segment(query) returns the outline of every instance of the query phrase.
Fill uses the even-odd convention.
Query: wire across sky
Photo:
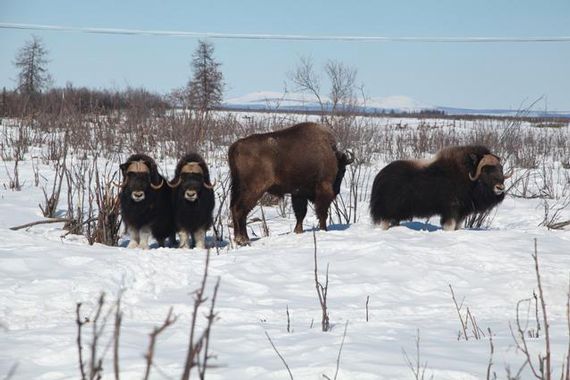
[[[500,36],[478,37],[471,36],[463,37],[438,37],[416,36],[377,36],[323,35],[283,34],[254,34],[232,33],[200,32],[132,29],[112,28],[80,27],[67,26],[13,23],[0,22],[0,29],[12,29],[38,31],[69,32],[97,34],[118,35],[157,36],[188,38],[229,39],[248,40],[278,40],[311,41],[362,42],[405,42],[428,43],[570,43],[570,36],[548,36],[516,37]]]

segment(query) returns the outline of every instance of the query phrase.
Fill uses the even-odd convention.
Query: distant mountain
[[[313,95],[305,93],[284,93],[272,91],[260,91],[247,94],[243,96],[227,99],[222,106],[227,109],[244,110],[271,110],[305,112],[321,111],[321,107],[317,98]],[[356,105],[357,111],[364,113],[404,112],[408,113],[424,111],[442,111],[450,115],[491,115],[510,116],[521,115],[520,110],[498,109],[473,109],[431,105],[406,96],[390,96],[386,97],[373,97]],[[527,116],[552,117],[570,117],[570,111],[530,111],[523,113]],[[329,98],[323,98],[322,101],[326,110],[330,110],[332,106]]]

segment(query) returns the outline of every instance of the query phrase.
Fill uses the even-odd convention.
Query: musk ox
[[[171,189],[165,185],[165,180],[158,172],[156,162],[145,154],[135,154],[130,156],[126,162],[120,165],[123,178],[120,195],[121,215],[131,238],[128,248],[139,248],[148,249],[148,240],[151,233],[161,247],[165,246],[165,238],[170,238],[170,244],[174,243],[175,234],[171,202]]]
[[[179,233],[180,237],[180,247],[191,248],[190,235],[196,247],[201,248],[205,248],[205,241],[206,231],[213,225],[213,211],[215,204],[215,199],[208,168],[203,158],[198,153],[189,153],[180,160],[177,165],[174,178],[168,185],[174,189],[174,217],[176,229]]]
[[[394,161],[382,169],[374,179],[370,204],[370,211],[373,221],[384,229],[397,224],[402,220],[407,220],[417,217],[427,218],[436,215],[441,215],[441,224],[444,230],[456,230],[467,216],[473,213],[488,211],[503,201],[505,194],[504,180],[511,175],[504,176],[500,158],[494,155],[485,146],[471,145],[445,148],[438,152],[432,160],[406,160]]]
[[[292,204],[297,222],[294,230],[297,234],[303,232],[303,220],[307,211],[307,201],[314,202],[320,229],[326,230],[326,223],[329,206],[339,192],[346,166],[353,161],[352,153],[338,151],[336,141],[330,129],[314,123],[301,123],[285,129],[268,133],[256,134],[240,139],[229,147],[229,163],[231,175],[231,196],[230,205],[236,243],[243,245],[249,242],[246,226],[247,215],[265,192],[278,196],[282,196],[287,193],[291,194]]]

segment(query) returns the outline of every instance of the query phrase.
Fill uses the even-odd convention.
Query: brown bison
[[[175,241],[175,234],[171,201],[171,191],[169,187],[164,185],[166,180],[158,173],[157,166],[154,160],[145,154],[136,154],[129,157],[126,162],[120,165],[123,178],[120,195],[121,215],[131,238],[128,247],[133,248],[139,247],[148,250],[148,239],[152,234],[162,248],[165,244],[165,240],[168,236],[171,246]]]
[[[203,158],[198,153],[190,153],[179,160],[175,172],[175,177],[168,185],[174,189],[174,217],[176,228],[180,236],[180,247],[187,248],[191,247],[190,235],[192,237],[195,246],[199,248],[206,248],[205,242],[206,232],[213,224],[213,211],[215,204],[215,199],[212,185],[210,181],[209,170]]]
[[[307,211],[307,204],[309,200],[315,204],[320,229],[326,230],[326,223],[329,206],[339,192],[346,166],[353,161],[351,152],[338,152],[336,141],[331,131],[326,127],[313,123],[301,123],[285,129],[268,133],[255,134],[239,140],[229,147],[229,162],[231,174],[231,197],[230,206],[232,214],[235,239],[238,244],[243,245],[249,242],[246,226],[247,215],[265,192],[278,196],[282,196],[287,193],[291,194],[292,204],[297,221],[295,228],[296,233],[303,232],[303,220]]]
[[[500,159],[483,146],[474,145],[444,148],[431,161],[418,160],[396,161],[389,164],[378,173],[373,183],[370,205],[370,211],[373,221],[384,229],[397,224],[402,220],[409,220],[415,217],[427,218],[436,215],[441,215],[441,224],[444,230],[456,230],[468,215],[489,210],[502,202],[505,196],[504,180],[510,177],[504,175]]]

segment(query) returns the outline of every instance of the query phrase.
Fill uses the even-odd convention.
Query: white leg
[[[185,231],[183,230],[179,232],[180,240],[179,248],[190,248],[189,239],[188,233]]]
[[[205,241],[206,235],[206,231],[202,229],[199,229],[193,233],[193,236],[196,248],[203,249],[207,248],[206,247]]]
[[[139,248],[140,236],[139,230],[132,227],[128,227],[128,231],[130,236],[130,241],[127,247],[128,248]]]
[[[442,227],[444,231],[453,231],[457,229],[457,223],[455,219],[450,219],[444,223]]]
[[[388,230],[390,227],[390,222],[387,220],[382,219],[378,224],[382,230]]]
[[[140,240],[139,247],[142,249],[147,249],[149,248],[148,241],[150,237],[151,233],[149,228],[148,227],[144,227],[140,230],[139,235],[140,233]]]

